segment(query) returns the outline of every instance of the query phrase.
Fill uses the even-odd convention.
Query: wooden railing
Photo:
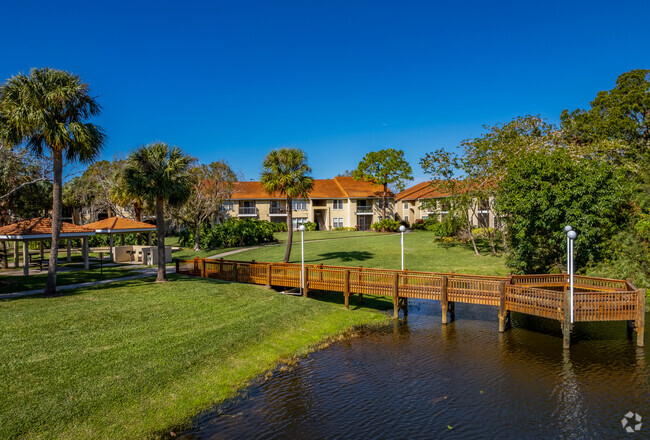
[[[502,318],[510,311],[558,320],[567,328],[568,311],[567,274],[515,275],[506,277],[393,270],[358,267],[330,266],[320,265],[305,265],[304,282],[304,294],[311,290],[334,291],[344,293],[347,308],[349,295],[367,295],[393,296],[396,316],[399,302],[411,298],[439,300],[443,303],[443,314],[453,313],[453,302],[499,306],[500,326]],[[574,277],[574,322],[634,320],[638,333],[642,335],[645,310],[645,290],[637,288],[629,281],[579,276]],[[291,288],[301,287],[301,265],[297,264],[205,259],[176,260],[176,273],[228,281]]]

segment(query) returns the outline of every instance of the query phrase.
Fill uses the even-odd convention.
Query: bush
[[[271,226],[272,227],[274,232],[287,232],[287,224],[284,222],[278,223],[274,222],[270,222]]]
[[[425,230],[426,226],[425,220],[421,219],[418,219],[413,223],[412,228],[414,230]]]
[[[354,231],[358,229],[355,227],[336,227],[332,229],[336,231]]]
[[[372,229],[378,232],[397,232],[399,228],[400,223],[394,220],[387,218],[375,223],[371,225]]]
[[[306,222],[302,224],[305,226],[305,230],[308,231],[315,231],[317,227],[317,224],[314,222]]]
[[[233,218],[227,220],[221,224],[217,224],[211,228],[206,223],[200,233],[199,242],[201,249],[217,249],[221,248],[247,246],[272,242],[275,241],[274,233],[277,228],[276,224],[264,220],[250,219],[237,219]],[[185,247],[194,247],[194,231],[184,230],[179,235],[179,243]]]
[[[464,220],[456,217],[450,216],[446,216],[442,222],[435,221],[427,225],[426,229],[432,232],[436,235],[440,237],[453,237],[458,235],[462,229],[464,224]]]

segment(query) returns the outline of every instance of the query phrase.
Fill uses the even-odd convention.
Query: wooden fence
[[[228,281],[291,288],[300,288],[302,275],[305,296],[311,290],[342,292],[345,298],[345,305],[349,308],[349,296],[357,294],[361,300],[364,294],[393,297],[395,318],[401,308],[407,314],[407,300],[411,298],[437,300],[441,301],[443,308],[443,323],[447,322],[448,311],[453,321],[455,302],[497,306],[499,310],[500,331],[505,331],[511,311],[557,320],[562,323],[567,347],[571,326],[568,320],[569,313],[568,276],[564,274],[516,275],[505,277],[408,271],[354,267],[315,265],[305,265],[305,273],[301,275],[301,265],[297,264],[205,259],[176,260],[176,273]],[[645,310],[645,290],[637,288],[629,281],[579,276],[574,276],[574,322],[627,320],[637,330],[637,343],[642,347]]]

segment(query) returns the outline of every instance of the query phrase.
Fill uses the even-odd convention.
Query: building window
[[[299,226],[307,222],[309,220],[306,218],[292,218],[292,225],[293,229],[297,229]]]
[[[409,205],[408,202],[404,202],[403,204],[403,208],[404,210],[408,210],[409,209]]]
[[[478,222],[478,226],[481,227],[489,227],[489,214],[486,212],[479,212],[477,215]]]
[[[404,217],[405,222],[409,223],[407,222],[409,222],[409,217],[410,216],[406,215]]]
[[[342,210],[343,208],[343,200],[333,200],[333,210]]]
[[[234,202],[232,201],[224,201],[222,204],[222,211],[233,211],[234,209]]]
[[[343,218],[333,218],[333,227],[336,228],[343,227]]]
[[[292,209],[295,211],[306,211],[307,209],[307,201],[305,200],[296,200],[292,201]]]

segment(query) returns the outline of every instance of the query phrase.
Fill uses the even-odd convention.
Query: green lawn
[[[434,243],[434,236],[431,232],[418,231],[404,235],[405,245],[405,269],[423,271],[446,272],[454,271],[460,273],[490,275],[505,275],[510,271],[505,265],[503,257],[490,255],[484,247],[481,256],[474,255],[471,245],[451,245]],[[378,268],[401,269],[400,235],[373,233],[372,237],[361,237],[348,239],[305,243],[305,263],[315,264],[374,267]],[[285,246],[273,246],[243,252],[233,255],[232,259],[249,261],[250,260],[272,262],[281,261],[285,250]],[[294,237],[291,258],[291,262],[299,263],[301,258],[300,235]]]
[[[0,301],[0,409],[0,438],[110,439],[159,437],[187,425],[199,412],[231,396],[252,378],[272,367],[279,359],[303,353],[325,338],[361,324],[385,322],[388,316],[381,311],[391,306],[387,299],[367,297],[362,308],[343,309],[341,295],[316,295],[316,299],[287,296],[255,286],[176,276],[167,284],[154,284],[150,279],[125,282],[68,292],[64,296],[51,299],[36,297]]]
[[[81,283],[130,276],[135,274],[132,269],[127,266],[111,267],[105,267],[102,274],[97,262],[88,270],[68,271],[61,271],[57,273],[57,286]],[[0,275],[0,294],[44,288],[46,280],[47,270],[45,267],[42,273],[38,269],[30,268],[30,275],[27,277],[21,275],[17,276]]]
[[[182,247],[181,250],[175,251],[172,255],[173,259],[178,259],[182,260],[187,259],[202,258],[206,258],[218,254],[232,250],[239,249],[238,247],[232,248],[227,248],[204,250],[200,250],[196,252],[189,248]],[[180,246],[178,237],[165,237],[165,244],[168,246]]]
[[[378,234],[373,231],[304,231],[304,237],[305,241],[324,240],[338,238],[344,238],[376,236]],[[288,232],[279,232],[274,234],[275,238],[279,240],[282,243],[286,243]],[[294,231],[293,239],[300,238],[300,231]]]

